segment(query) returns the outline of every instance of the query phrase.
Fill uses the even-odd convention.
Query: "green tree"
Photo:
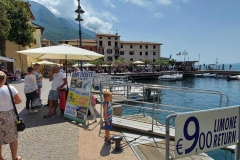
[[[89,62],[89,63],[93,64],[98,67],[104,64],[102,63],[105,62],[101,59],[95,59],[97,60],[93,60]]]
[[[26,46],[30,44],[36,40],[33,37],[33,33],[35,29],[33,27],[30,22],[30,13],[27,11],[25,2],[17,0],[10,0],[12,1],[6,0],[0,0],[0,11],[1,9],[0,16],[0,55],[2,56],[6,56],[5,51],[6,53],[6,41],[8,40],[22,46]]]
[[[151,63],[151,60],[149,59],[144,59],[143,61],[145,64],[146,65]]]
[[[76,60],[67,60],[67,64],[71,66],[76,64],[78,61]],[[80,64],[80,63],[79,62],[79,64]]]

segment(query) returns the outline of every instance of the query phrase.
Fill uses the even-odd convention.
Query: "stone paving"
[[[24,85],[24,82],[20,83],[14,83],[13,81],[12,85],[18,90],[20,95],[22,99],[22,103],[17,106],[18,112],[20,113],[20,117],[24,119],[26,125],[26,129],[22,132],[19,133],[19,155],[21,155],[23,160],[69,160],[79,160],[78,155],[78,144],[79,130],[79,126],[76,125],[64,119],[60,114],[60,112],[56,115],[52,117],[44,119],[43,116],[47,111],[47,107],[38,108],[39,112],[37,113],[26,115],[25,104],[25,97],[23,89]],[[43,104],[46,104],[49,90],[51,88],[51,84],[46,78],[43,82],[42,95]],[[7,159],[11,159],[11,153],[8,145],[3,145],[3,154]]]
[[[22,132],[19,133],[19,148],[18,153],[22,156],[22,160],[91,160],[108,159],[125,160],[133,160],[137,159],[135,155],[129,146],[125,147],[122,153],[114,153],[114,144],[110,145],[106,145],[104,142],[104,130],[100,129],[100,125],[96,122],[91,121],[92,116],[88,117],[87,125],[83,126],[69,121],[64,119],[60,114],[60,110],[58,110],[58,114],[53,116],[49,118],[44,119],[43,116],[47,111],[48,107],[44,107],[36,108],[40,111],[37,113],[26,115],[25,105],[25,101],[26,101],[23,89],[24,87],[24,82],[20,83],[14,83],[13,81],[12,85],[18,90],[20,95],[22,99],[22,103],[17,106],[18,112],[20,113],[20,117],[24,119],[26,125],[26,129]],[[41,99],[43,100],[43,104],[46,104],[47,100],[48,93],[51,87],[51,82],[47,81],[49,80],[44,78]],[[3,145],[3,156],[10,160],[11,158],[11,153],[8,145]],[[97,116],[97,120],[99,123],[99,114],[101,105],[97,104],[95,112]],[[113,131],[111,131],[111,136],[116,135],[121,135],[120,130],[116,129]]]

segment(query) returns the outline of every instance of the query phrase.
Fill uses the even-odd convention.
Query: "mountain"
[[[52,41],[58,44],[60,40],[78,39],[79,38],[78,29],[78,24],[71,20],[62,18],[61,17],[57,17],[50,11],[44,6],[38,3],[33,1],[29,1],[30,5],[31,4],[30,8],[35,18],[34,22],[33,20],[32,22],[41,26],[45,28],[42,37]],[[81,26],[82,32],[82,39],[95,39],[95,33],[89,30],[82,27]]]
[[[96,35],[96,33],[82,27],[81,26],[82,32],[83,32],[93,37],[97,36]],[[72,20],[68,19],[67,20],[74,28],[78,30],[79,26],[79,25]]]

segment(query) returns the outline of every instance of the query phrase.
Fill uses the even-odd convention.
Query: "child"
[[[103,92],[103,94],[104,102],[102,103],[104,112],[105,130],[105,139],[108,144],[114,143],[115,142],[111,141],[110,136],[110,131],[112,128],[112,110],[113,110],[110,101],[111,103],[112,97],[112,93],[109,91],[107,90]]]

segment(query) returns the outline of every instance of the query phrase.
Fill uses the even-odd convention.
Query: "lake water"
[[[167,85],[171,86],[186,87],[201,89],[208,90],[212,90],[219,91],[229,96],[230,101],[229,102],[229,106],[240,105],[240,81],[228,81],[225,79],[203,78],[185,78],[181,81],[171,82],[162,81],[158,80],[142,80],[136,81],[140,83],[151,84]],[[219,102],[220,98],[216,95],[211,95],[195,93],[189,93],[181,91],[169,91],[164,90],[162,93],[161,103],[166,104],[178,106],[195,108],[199,109],[203,109],[218,108],[219,106]],[[229,160],[234,159],[234,155],[230,152],[218,149],[218,150],[213,151],[206,153],[215,160]],[[171,113],[162,113],[157,117],[161,122],[165,123],[165,117]],[[123,114],[135,114],[140,110],[136,109],[132,109],[127,111],[123,109]],[[226,98],[223,98],[223,102],[222,106],[226,105]],[[177,110],[179,112],[183,112],[187,110]],[[147,112],[148,115],[151,116],[151,112]],[[164,107],[160,108],[164,110]]]

